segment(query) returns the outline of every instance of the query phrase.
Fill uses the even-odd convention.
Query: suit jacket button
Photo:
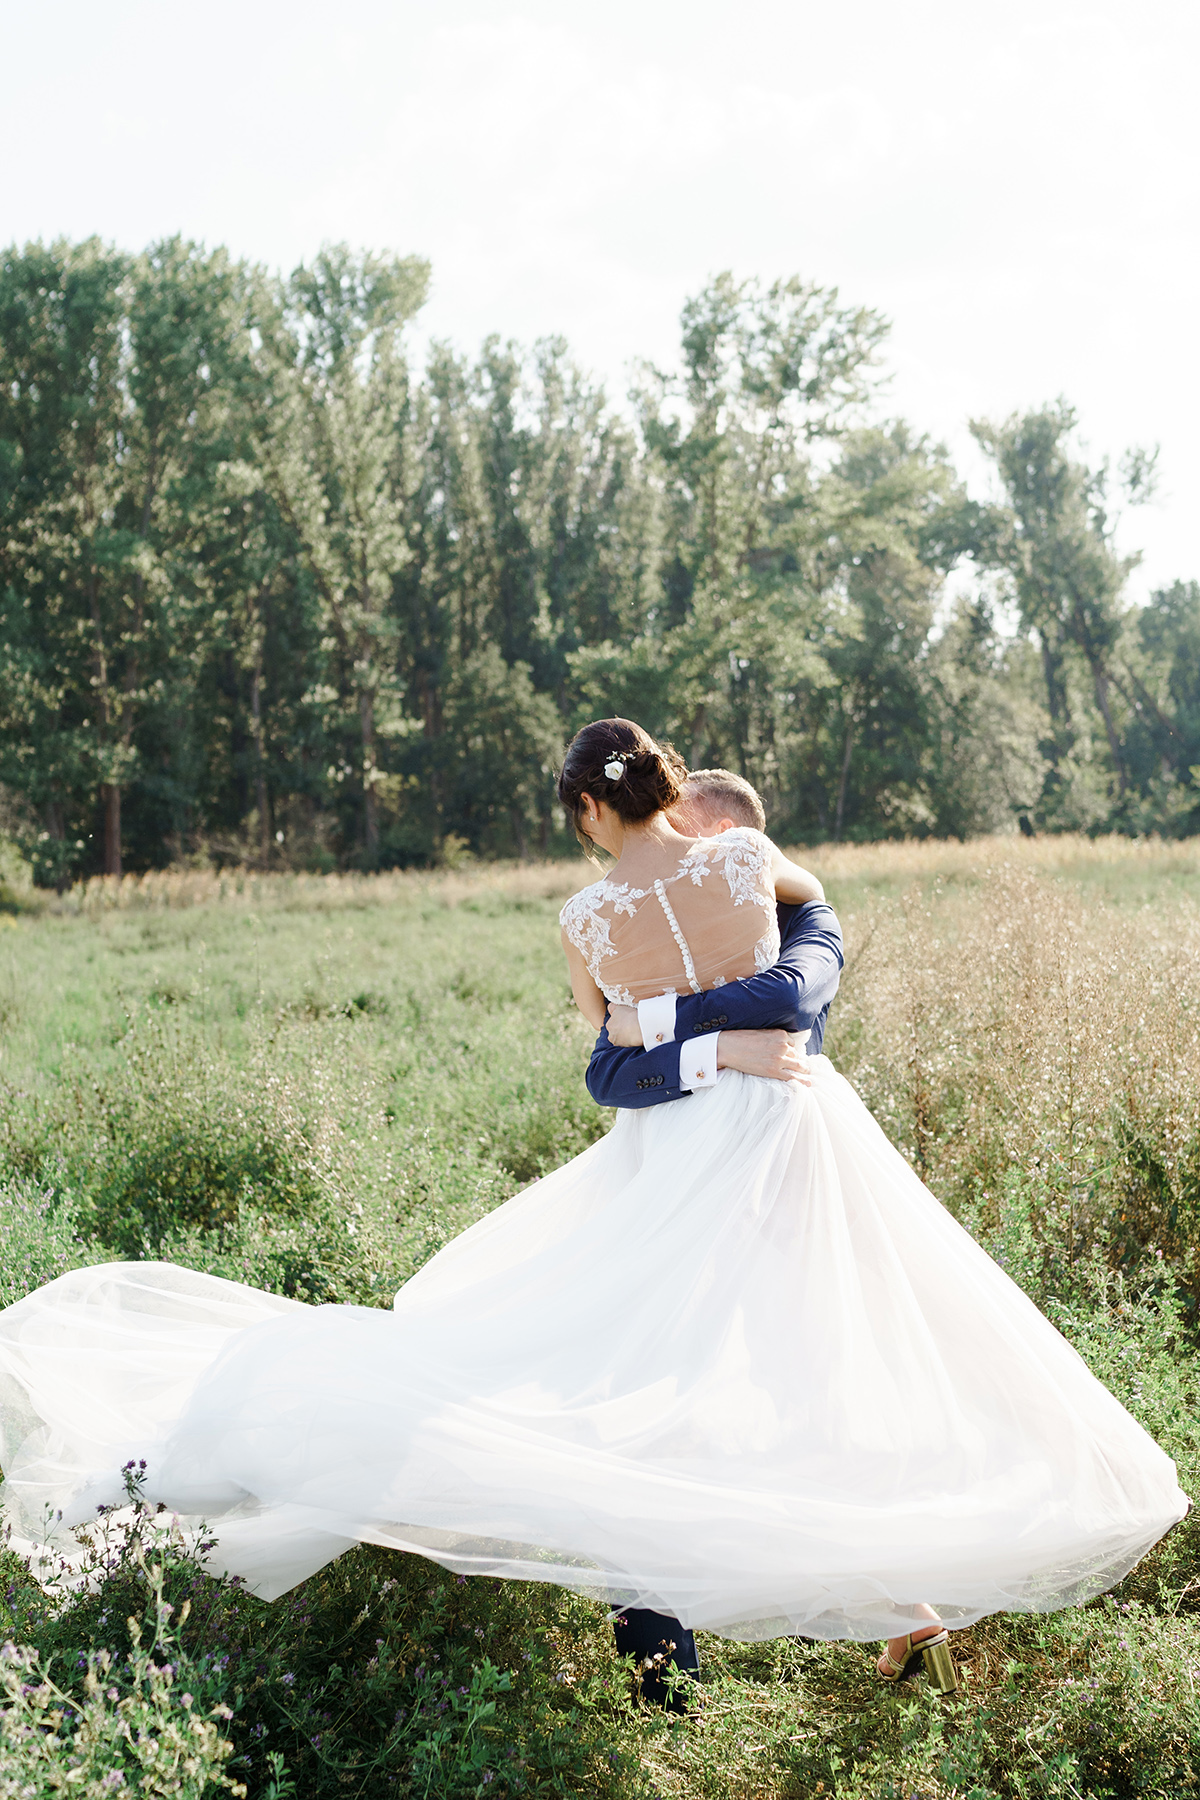
[[[727,1015],[721,1015],[717,1021],[720,1026],[724,1026],[727,1022]]]

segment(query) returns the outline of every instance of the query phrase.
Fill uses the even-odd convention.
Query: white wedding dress
[[[1116,1582],[1187,1509],[1172,1462],[1091,1374],[1077,1354],[927,1190],[826,1058],[814,1059],[812,1089],[730,1073],[690,1098],[619,1115],[609,1135],[460,1235],[403,1287],[391,1312],[348,1306],[311,1307],[164,1263],[116,1264],[73,1271],[0,1313],[0,1405],[5,1503],[22,1539],[36,1542],[45,1509],[63,1510],[58,1535],[122,1496],[121,1465],[145,1457],[149,1496],[212,1530],[210,1561],[273,1598],[357,1541],[419,1552],[456,1571],[557,1582],[740,1639],[783,1634],[874,1639],[908,1630],[919,1601],[959,1626],[998,1610],[1048,1610],[1081,1601]],[[623,999],[752,972],[778,953],[763,838],[741,831],[698,844],[680,866],[643,891],[598,882],[564,908],[564,923],[609,994]]]

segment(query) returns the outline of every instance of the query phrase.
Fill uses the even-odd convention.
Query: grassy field
[[[359,1550],[272,1608],[199,1574],[179,1546],[158,1549],[166,1603],[134,1559],[118,1556],[86,1599],[51,1605],[9,1557],[4,1632],[24,1649],[0,1664],[9,1700],[0,1737],[0,1794],[61,1792],[206,1794],[231,1781],[255,1796],[545,1794],[852,1797],[1184,1795],[1200,1789],[1200,1540],[1189,1519],[1107,1600],[1047,1619],[998,1618],[958,1637],[964,1693],[942,1703],[917,1682],[898,1694],[879,1688],[866,1647],[705,1643],[699,1709],[684,1722],[629,1706],[602,1609],[548,1590],[454,1578],[419,1560]],[[6,1303],[70,1264],[152,1253],[312,1299],[388,1304],[397,1286],[450,1235],[608,1127],[581,1082],[591,1037],[572,1008],[557,937],[556,908],[588,873],[578,864],[365,878],[180,874],[89,885],[59,898],[0,893],[0,1300]],[[933,1188],[1052,1316],[1106,1382],[1178,1459],[1185,1489],[1200,1489],[1200,845],[1005,839],[974,843],[844,847],[810,853],[847,930],[848,965],[826,1046]]]

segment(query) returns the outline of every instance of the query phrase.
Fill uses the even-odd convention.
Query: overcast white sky
[[[720,268],[766,277],[801,272],[892,318],[890,407],[949,442],[979,484],[964,430],[968,416],[1004,414],[1063,393],[1077,405],[1093,458],[1134,443],[1162,442],[1160,500],[1123,521],[1124,545],[1147,551],[1134,591],[1200,573],[1196,496],[1200,481],[1199,8],[1193,0],[826,1],[616,0],[585,4],[305,0],[158,0],[0,0],[0,241],[96,233],[132,248],[175,230],[289,268],[330,238],[429,256],[435,283],[422,328],[472,349],[489,330],[521,339],[558,331],[620,397],[631,358],[671,359],[682,299]]]

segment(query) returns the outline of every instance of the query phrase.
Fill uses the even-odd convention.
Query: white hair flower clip
[[[618,781],[623,776],[625,760],[624,756],[616,756],[604,765],[604,775],[611,781]]]

